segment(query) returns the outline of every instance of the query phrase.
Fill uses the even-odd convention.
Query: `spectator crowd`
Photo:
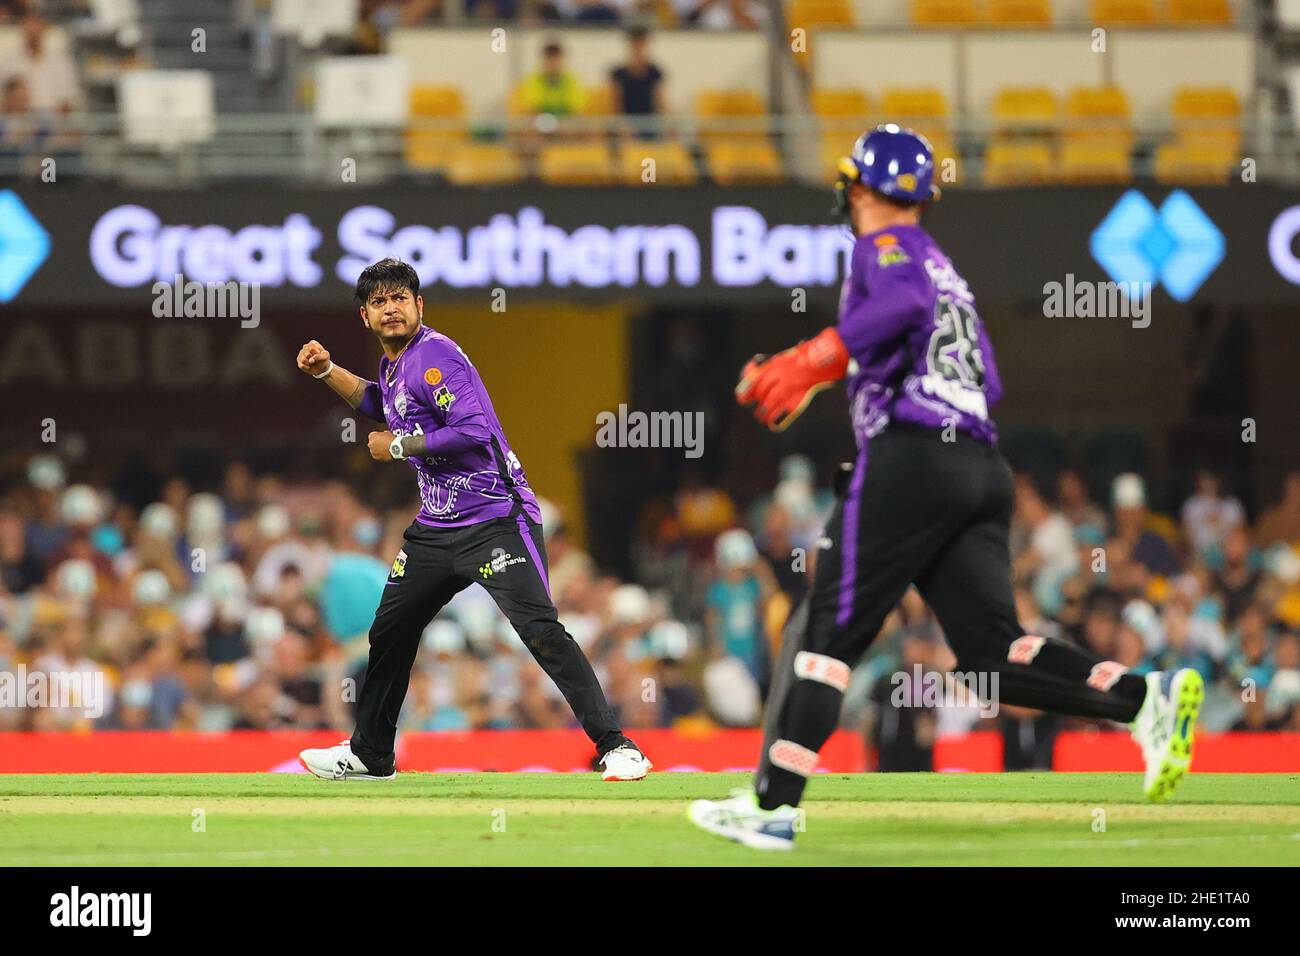
[[[341,480],[302,488],[234,461],[213,490],[195,490],[179,477],[163,481],[159,498],[136,511],[105,488],[70,482],[60,458],[38,454],[0,496],[0,673],[86,674],[107,688],[97,710],[75,705],[0,708],[0,729],[111,729],[346,728],[364,669],[368,625],[413,509],[377,512]],[[1187,666],[1201,670],[1211,688],[1203,719],[1206,730],[1300,730],[1300,472],[1288,476],[1281,498],[1250,526],[1241,504],[1208,472],[1176,517],[1151,511],[1142,477],[1117,476],[1106,509],[1089,499],[1079,474],[1066,470],[1050,489],[1027,475],[1017,476],[1012,569],[1021,621],[1030,633],[1065,637],[1138,672]],[[718,488],[685,484],[665,512],[645,522],[635,549],[636,583],[604,574],[570,534],[563,516],[547,502],[545,520],[552,590],[564,625],[590,656],[612,704],[628,727],[753,726],[758,723],[785,621],[805,593],[815,566],[815,542],[832,499],[805,457],[784,458],[770,493],[743,505]],[[483,589],[470,585],[425,628],[401,724],[407,730],[567,727],[572,715]],[[900,708],[891,703],[898,681],[957,667],[936,623],[917,594],[909,591],[856,671],[846,699],[844,725],[867,731],[885,769],[925,766],[935,738],[979,727],[979,705]],[[1008,766],[1049,766],[1051,738],[1069,721],[1004,706],[995,720],[1006,737]]]

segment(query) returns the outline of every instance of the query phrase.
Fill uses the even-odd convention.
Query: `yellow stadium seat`
[[[854,140],[873,124],[871,117],[875,112],[868,97],[860,90],[845,88],[841,89],[817,89],[810,94],[810,105],[812,113],[816,116],[823,143],[832,142],[838,143],[842,154],[847,154]]]
[[[1092,0],[1090,16],[1093,23],[1104,26],[1140,25],[1156,23],[1157,13],[1155,0]]]
[[[1179,24],[1202,24],[1215,25],[1230,24],[1233,20],[1232,10],[1228,0],[1168,0],[1167,14],[1169,22]]]
[[[720,185],[730,185],[744,183],[765,183],[781,181],[785,176],[780,156],[770,142],[764,141],[748,142],[720,141],[707,146],[706,153],[708,167],[713,181]]]
[[[984,181],[989,184],[1002,186],[1035,185],[1051,182],[1058,178],[1058,172],[1051,147],[1046,143],[1033,141],[997,140],[988,146],[985,153]]]
[[[855,120],[868,116],[872,111],[872,105],[868,96],[860,90],[851,88],[820,88],[812,91],[810,95],[810,106],[814,115],[823,118],[836,118],[847,117]]]
[[[452,182],[459,185],[480,185],[513,182],[523,179],[523,169],[513,149],[506,145],[493,143],[466,143],[458,146],[450,158],[446,168],[446,177]]]
[[[1223,145],[1210,142],[1176,140],[1162,145],[1157,149],[1155,159],[1155,177],[1161,184],[1202,185],[1224,185],[1238,168],[1238,152]]]
[[[1070,141],[1082,141],[1097,144],[1105,143],[1130,149],[1134,138],[1131,122],[1131,109],[1126,93],[1118,87],[1076,87],[1068,94],[1065,105],[1065,140]]]
[[[997,129],[1003,132],[1035,131],[1054,130],[1060,125],[1060,108],[1055,94],[1047,87],[1008,87],[1000,90],[994,100],[993,115]]]
[[[613,97],[612,89],[607,85],[601,85],[586,88],[580,115],[598,117],[609,117],[614,114]]]
[[[545,183],[555,185],[603,185],[613,183],[617,176],[606,146],[599,142],[561,142],[543,144],[538,155],[538,176]]]
[[[695,102],[695,112],[700,124],[700,140],[705,141],[727,140],[732,141],[752,140],[763,141],[766,137],[764,120],[767,114],[766,104],[758,94],[750,90],[737,89],[733,90],[706,90],[697,94]]]
[[[1175,94],[1171,109],[1177,141],[1187,143],[1195,141],[1232,152],[1239,150],[1241,138],[1241,104],[1234,91],[1224,87],[1182,87]]]
[[[1083,140],[1063,142],[1060,151],[1060,170],[1062,178],[1068,184],[1123,184],[1131,181],[1131,167],[1129,151],[1125,146],[1103,141],[1097,142]]]
[[[651,182],[659,184],[694,184],[698,178],[695,164],[688,150],[680,142],[635,140],[626,142],[620,147],[618,162],[621,180],[629,184],[638,185]],[[648,179],[649,169],[653,169],[654,179]],[[647,166],[647,159],[654,160],[654,167]]]
[[[414,122],[405,134],[404,147],[406,162],[411,168],[425,170],[442,168],[447,164],[454,149],[466,138],[465,122],[466,111],[460,90],[454,87],[417,85],[411,88],[409,99],[410,116]],[[432,128],[421,128],[421,120],[438,124]]]
[[[1050,0],[989,0],[986,19],[993,24],[1023,27],[1030,26],[1049,26],[1052,22],[1052,13]]]
[[[789,0],[787,8],[787,25],[789,29],[800,28],[807,29],[819,26],[851,26],[856,24],[852,6],[849,0]]]
[[[947,27],[973,24],[979,20],[978,13],[973,0],[912,0],[911,9],[913,23],[920,26],[933,27]]]
[[[885,90],[881,104],[881,117],[883,122],[892,122],[915,129],[932,139],[947,136],[949,128],[949,112],[945,97],[938,88],[893,88]]]

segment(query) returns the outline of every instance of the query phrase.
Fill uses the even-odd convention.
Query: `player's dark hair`
[[[890,196],[878,190],[872,189],[876,196],[894,207],[905,210],[919,207],[924,208],[924,204],[911,200]]]
[[[386,258],[371,265],[362,271],[358,278],[355,293],[356,300],[364,305],[375,291],[390,292],[402,289],[408,289],[414,297],[419,293],[420,283],[419,276],[411,265],[394,258]]]

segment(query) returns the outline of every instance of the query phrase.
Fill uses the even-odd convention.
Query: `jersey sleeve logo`
[[[445,412],[448,411],[456,399],[456,396],[450,392],[446,385],[441,385],[434,394],[434,399],[437,406]]]
[[[430,367],[424,373],[424,380],[430,386],[437,386],[441,383],[443,376],[441,370],[436,367]]]

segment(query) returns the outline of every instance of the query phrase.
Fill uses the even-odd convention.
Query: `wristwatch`
[[[403,436],[397,435],[390,444],[389,449],[391,457],[395,460],[404,460],[406,456],[403,448],[402,441]]]

